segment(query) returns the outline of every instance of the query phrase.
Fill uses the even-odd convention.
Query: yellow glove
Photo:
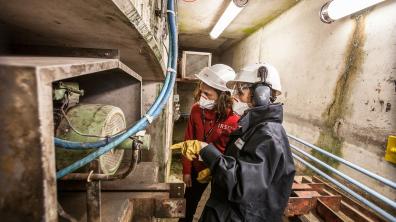
[[[171,146],[171,149],[181,149],[181,152],[183,156],[184,156],[191,161],[192,160],[197,157],[198,154],[201,149],[201,142],[197,140],[189,140],[175,144]]]
[[[207,169],[202,170],[198,173],[197,180],[200,183],[209,183],[212,178],[211,176],[211,172],[210,172],[209,168],[205,168]]]

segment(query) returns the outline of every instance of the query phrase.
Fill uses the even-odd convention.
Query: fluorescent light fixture
[[[320,17],[322,21],[326,23],[330,23],[334,21],[362,10],[382,2],[386,0],[334,0],[328,2],[324,5],[322,7],[320,13]]]
[[[210,33],[210,37],[213,39],[215,39],[219,37],[220,35],[225,29],[236,17],[242,10],[244,6],[245,5],[239,6],[235,4],[234,0],[231,0],[230,3]]]

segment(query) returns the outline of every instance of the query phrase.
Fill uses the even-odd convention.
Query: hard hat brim
[[[249,83],[251,82],[242,81],[234,80],[230,80],[232,81],[228,81],[226,84],[227,88],[231,90],[233,90],[236,84],[239,83]]]
[[[204,83],[209,86],[215,89],[222,91],[230,91],[230,89],[226,87],[222,87],[216,84],[214,84],[214,83],[203,78],[200,78],[202,77],[198,74],[194,74],[196,78],[197,78]]]
[[[226,84],[227,88],[230,90],[234,90],[235,85],[238,83],[248,83],[253,84],[253,83],[245,81],[231,80],[232,81],[228,81]],[[276,96],[277,96],[281,95],[281,91],[274,89],[271,90],[275,91]]]

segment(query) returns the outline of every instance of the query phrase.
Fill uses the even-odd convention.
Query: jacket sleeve
[[[193,116],[193,109],[190,114],[190,116],[189,120],[187,124],[187,128],[186,128],[184,140],[193,140],[194,138],[194,133]],[[183,171],[182,169],[183,175],[190,174],[191,174],[191,171],[192,165],[191,161],[186,158],[183,156],[182,155],[182,159]]]
[[[278,170],[283,170],[278,168],[278,164],[281,159],[281,152],[275,147],[280,144],[270,135],[264,135],[261,133],[255,133],[244,145],[238,159],[222,154],[211,144],[201,150],[200,154],[205,163],[212,170],[212,181],[213,185],[223,190],[229,201],[240,203],[247,202],[250,200],[257,200],[257,198],[264,198],[263,196],[274,178],[274,176]]]

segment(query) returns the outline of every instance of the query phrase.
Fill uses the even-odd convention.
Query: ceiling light
[[[372,6],[381,2],[386,1],[384,0],[335,0],[327,2],[325,5],[322,6],[320,13],[320,18],[322,22],[329,23],[362,10]]]
[[[225,29],[236,17],[242,10],[245,5],[247,4],[248,0],[231,0],[229,4],[224,12],[210,33],[210,38],[214,39],[218,38],[220,35]]]

